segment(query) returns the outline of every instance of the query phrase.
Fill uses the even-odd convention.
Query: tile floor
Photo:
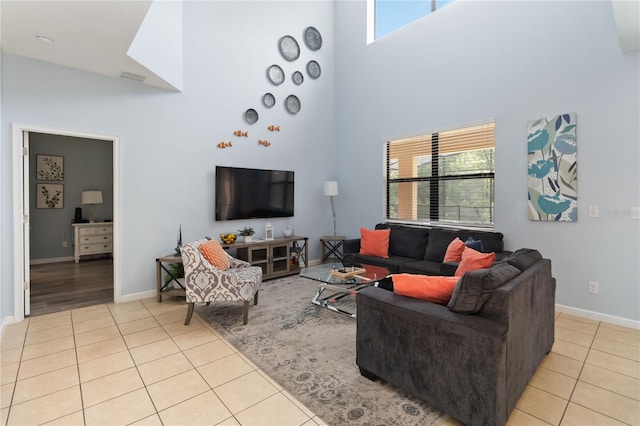
[[[8,326],[2,339],[1,352],[1,425],[57,424],[62,425],[144,425],[209,424],[232,425],[325,425],[322,421],[262,372],[195,315],[189,326],[184,327],[185,304],[177,299],[156,303],[155,298],[121,304],[106,304],[36,317]],[[556,343],[533,377],[509,420],[509,425],[640,425],[640,331],[564,314],[556,314]],[[444,424],[459,425],[453,418]]]

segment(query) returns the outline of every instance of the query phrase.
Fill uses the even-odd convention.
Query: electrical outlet
[[[66,248],[68,247],[68,243],[67,241],[63,241],[62,243],[62,247]]]
[[[589,217],[592,218],[597,218],[599,215],[599,210],[598,206],[590,206],[589,209]]]
[[[599,284],[598,282],[590,281],[588,283],[588,293],[593,294],[598,294],[599,292]]]

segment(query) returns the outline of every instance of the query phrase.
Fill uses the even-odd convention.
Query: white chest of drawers
[[[79,263],[80,257],[84,255],[109,254],[113,252],[113,224],[105,222],[99,222],[95,223],[79,223],[73,224],[75,245],[74,250],[74,257],[75,263]]]

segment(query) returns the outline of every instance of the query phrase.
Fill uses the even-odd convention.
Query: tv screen
[[[216,190],[215,195],[216,205],[215,220],[219,221],[257,218],[290,217],[294,215],[294,171],[269,170],[216,166]]]

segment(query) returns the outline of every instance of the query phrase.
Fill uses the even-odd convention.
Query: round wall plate
[[[300,49],[298,43],[295,38],[289,35],[285,35],[280,39],[279,44],[279,49],[282,55],[286,60],[291,62],[297,60],[300,55]]]
[[[244,115],[245,121],[249,124],[253,124],[257,122],[258,120],[258,114],[256,110],[251,108],[246,110]]]
[[[270,82],[276,86],[282,84],[284,81],[284,72],[281,67],[275,64],[270,66],[267,70],[267,75]]]
[[[294,95],[290,95],[286,98],[285,102],[285,106],[288,112],[292,114],[296,114],[300,111],[301,105],[300,101],[298,97]]]
[[[299,85],[303,83],[304,78],[302,73],[298,71],[295,71],[292,75],[292,82],[293,80],[294,84]]]
[[[319,50],[322,45],[322,38],[320,32],[314,27],[310,26],[305,29],[304,34],[304,39],[305,43],[310,50],[315,51]]]
[[[314,60],[312,60],[307,63],[307,72],[309,76],[313,79],[317,79],[320,75],[321,73],[321,69],[319,63]]]
[[[275,104],[275,99],[274,95],[270,93],[267,93],[263,95],[263,104],[268,108],[270,108],[274,106]]]

